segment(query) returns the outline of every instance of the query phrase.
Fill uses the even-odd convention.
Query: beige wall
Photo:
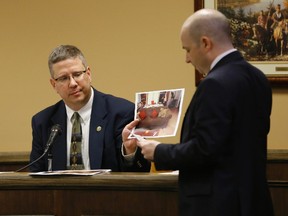
[[[0,151],[31,151],[31,117],[35,113],[59,100],[59,96],[54,92],[49,83],[49,74],[47,64],[47,58],[52,48],[61,44],[73,44],[79,47],[84,53],[92,70],[93,85],[99,90],[119,96],[134,101],[134,93],[140,91],[156,90],[174,88],[185,88],[185,98],[183,108],[185,110],[195,90],[194,79],[194,68],[185,63],[185,53],[181,48],[179,37],[179,30],[183,22],[193,11],[193,0],[183,0],[179,1],[171,0],[85,0],[81,1],[77,0],[0,0],[0,42],[1,88],[2,98],[1,106],[2,118],[0,130],[1,142]],[[271,131],[269,138],[269,149],[287,149],[286,141],[288,137],[287,122],[288,93],[288,89],[273,90],[273,107]],[[179,141],[179,131],[176,137],[162,139],[159,141],[175,142]]]

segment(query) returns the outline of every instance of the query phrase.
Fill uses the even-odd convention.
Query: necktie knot
[[[74,112],[71,118],[73,121],[78,120],[81,118],[78,112]]]
[[[71,119],[72,121],[72,134],[82,133],[81,132],[81,120],[80,120],[81,118],[78,112],[74,112],[74,114],[73,114]]]

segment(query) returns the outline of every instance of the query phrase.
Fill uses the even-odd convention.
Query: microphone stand
[[[52,170],[52,153],[51,149],[49,149],[48,154],[48,172],[51,172]]]

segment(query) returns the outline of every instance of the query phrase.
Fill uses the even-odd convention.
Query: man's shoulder
[[[126,116],[128,115],[132,117],[134,116],[134,111],[135,107],[133,103],[128,100],[124,98],[118,97],[114,95],[110,94],[108,94],[94,90],[94,99],[92,107],[92,114],[99,115],[104,115],[108,114],[110,116],[114,116],[118,115],[122,116]]]
[[[60,109],[65,107],[64,102],[61,100],[56,103],[43,109],[37,113],[32,117],[37,118],[41,118],[53,115],[54,113]]]
[[[109,104],[109,105],[114,106],[117,108],[117,106],[123,106],[130,107],[135,105],[130,101],[124,98],[120,97],[110,94],[105,93],[95,90],[94,91],[94,98],[96,101],[97,104],[97,101],[102,100]]]

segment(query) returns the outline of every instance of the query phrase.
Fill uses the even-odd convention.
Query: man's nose
[[[72,82],[72,84],[77,84],[76,80],[74,79],[73,75],[70,75],[69,78],[69,82],[70,86]]]

